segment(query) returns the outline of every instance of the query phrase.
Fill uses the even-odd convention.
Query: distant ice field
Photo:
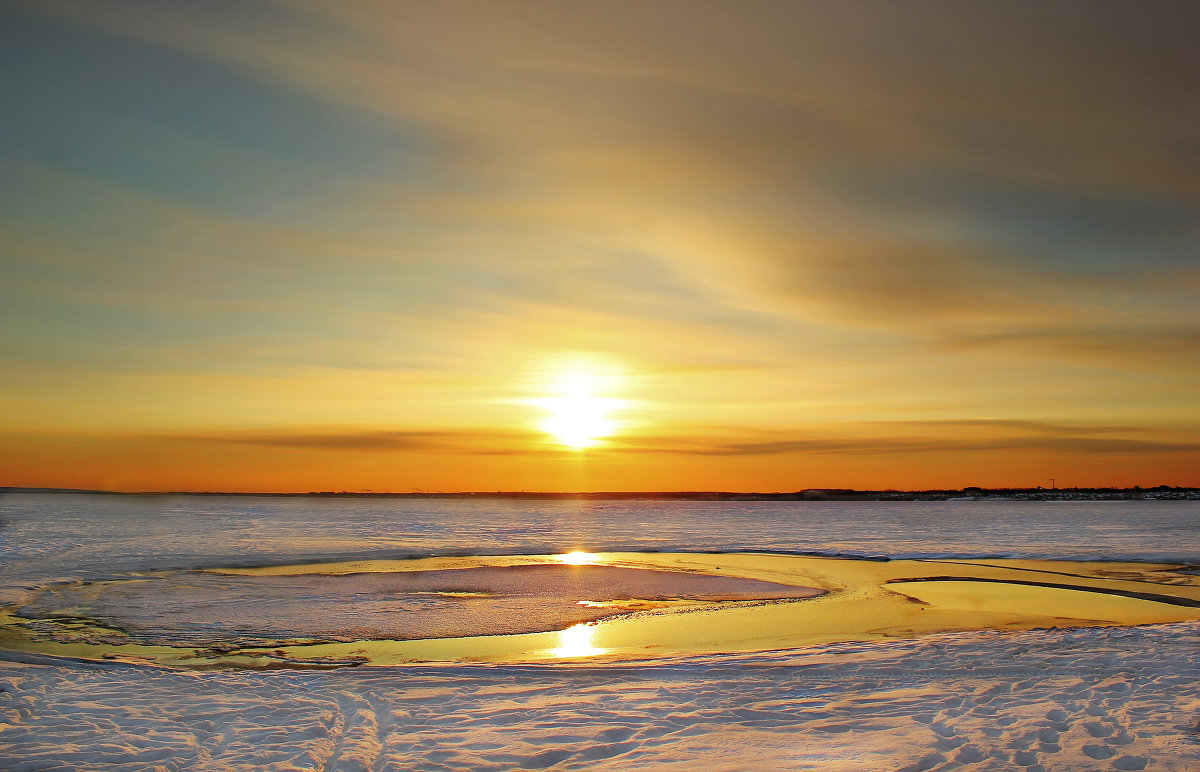
[[[0,494],[0,592],[51,579],[95,579],[137,570],[296,563],[335,560],[465,554],[543,554],[572,551],[775,551],[871,557],[998,557],[1200,563],[1200,501],[1006,502],[739,502],[428,500],[246,497]]]

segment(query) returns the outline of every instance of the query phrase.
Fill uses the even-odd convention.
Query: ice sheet
[[[49,618],[69,615],[86,617],[127,632],[135,642],[159,645],[200,645],[256,642],[263,646],[308,638],[343,641],[370,639],[404,640],[543,632],[622,613],[629,605],[591,605],[614,601],[679,599],[717,602],[811,597],[821,591],[749,579],[594,565],[528,565],[393,573],[363,573],[344,575],[236,576],[190,571],[124,581],[50,587],[19,613],[28,618]]]

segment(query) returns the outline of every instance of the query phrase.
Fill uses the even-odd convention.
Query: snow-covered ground
[[[11,771],[64,769],[224,770],[595,769],[676,768],[690,770],[799,769],[826,770],[1200,770],[1200,625],[1184,624],[1152,627],[941,635],[915,641],[826,647],[809,651],[682,659],[650,665],[430,666],[329,671],[191,672],[95,664],[3,664],[0,668],[0,766]]]
[[[1200,624],[1188,623],[1146,627],[944,634],[914,640],[746,655],[707,656],[634,664],[444,665],[304,671],[179,671],[119,664],[54,661],[18,654],[0,660],[0,770],[197,770],[298,769],[349,770],[580,768],[891,770],[1200,770]],[[777,550],[905,555],[1000,555],[1200,562],[1200,505],[1195,502],[960,502],[873,504],[626,502],[420,502],[60,496],[2,496],[0,500],[0,593],[15,599],[57,580],[97,580],[136,570],[404,555],[622,549]]]

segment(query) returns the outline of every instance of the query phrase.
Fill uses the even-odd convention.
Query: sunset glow
[[[528,3],[508,4],[270,3],[256,11],[193,14],[189,4],[112,2],[15,3],[0,10],[0,36],[11,58],[0,83],[16,106],[0,128],[0,370],[0,485],[143,491],[801,490],[811,488],[1200,485],[1200,369],[1196,181],[1186,149],[1191,147],[1190,11],[1064,3],[1015,8],[973,2],[919,14],[898,3]]]

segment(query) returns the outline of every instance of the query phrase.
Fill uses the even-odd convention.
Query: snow
[[[675,659],[648,665],[452,665],[325,671],[185,671],[91,663],[3,663],[0,675],[0,763],[13,772],[56,769],[203,770],[611,769],[982,770],[1193,770],[1200,767],[1200,624],[1190,623],[1149,627],[941,635],[906,642],[837,645],[801,651]]]
[[[905,641],[839,644],[769,653],[707,655],[629,663],[455,664],[319,670],[176,670],[111,662],[81,662],[14,653],[0,655],[0,770],[469,770],[506,769],[855,770],[1200,770],[1200,623],[1132,627],[938,634]],[[1200,563],[1200,502],[966,502],[910,503],[466,502],[326,501],[301,499],[0,495],[0,597],[15,603],[56,582],[104,581],[141,571],[454,554],[550,553],[577,550],[769,550],[861,555],[1046,557]]]

